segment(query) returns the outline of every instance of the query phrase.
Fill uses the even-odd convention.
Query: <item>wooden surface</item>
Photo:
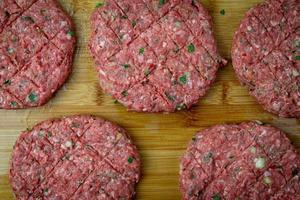
[[[0,200],[13,199],[13,195],[7,179],[10,155],[15,141],[21,130],[24,130],[45,119],[76,114],[91,114],[102,117],[117,123],[127,129],[138,147],[142,157],[143,169],[143,177],[137,188],[137,199],[173,200],[181,198],[178,189],[178,182],[179,160],[183,153],[189,140],[196,131],[218,123],[233,123],[256,119],[272,124],[285,130],[298,148],[300,148],[300,121],[295,119],[282,119],[267,113],[249,96],[247,90],[241,86],[234,75],[231,63],[219,71],[217,81],[204,99],[189,111],[185,111],[172,114],[146,114],[129,112],[122,106],[114,103],[113,99],[102,92],[97,83],[97,78],[91,57],[87,50],[87,43],[89,35],[89,17],[98,1],[88,0],[60,0],[64,7],[73,17],[77,28],[78,46],[76,53],[73,73],[67,83],[47,105],[41,108],[15,111],[0,110]],[[221,54],[229,60],[232,38],[233,34],[244,14],[248,9],[261,0],[205,0],[203,2],[213,16],[215,32]],[[220,9],[225,9],[225,17],[220,14]]]

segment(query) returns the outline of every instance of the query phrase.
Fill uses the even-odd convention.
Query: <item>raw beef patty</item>
[[[131,110],[146,112],[171,112],[191,107],[205,94],[215,79],[218,68],[227,62],[219,56],[212,30],[212,19],[202,5],[196,1],[188,0],[117,0],[108,0],[104,3],[100,3],[92,15],[92,33],[89,46],[95,62],[99,76],[100,84],[104,91],[108,93]]]
[[[250,122],[237,125],[218,125],[200,132],[192,139],[184,156],[181,161],[180,172],[180,188],[184,199],[212,200],[236,200],[240,199],[245,200],[277,200],[300,199],[300,155],[291,144],[289,140],[282,131],[274,127],[261,125],[253,122]]]
[[[248,87],[251,95],[255,97],[260,104],[268,111],[283,117],[293,117],[300,118],[300,26],[300,4],[299,0],[268,0],[249,10],[235,35],[233,44],[232,55],[233,65],[240,82]]]
[[[45,121],[37,125],[31,130],[26,131],[21,134],[16,143],[13,151],[9,176],[12,187],[17,199],[62,199],[74,200],[111,199],[132,199],[135,193],[135,186],[140,177],[140,158],[136,148],[125,131],[125,130],[107,121],[101,119],[88,116],[74,116],[61,119],[51,120]]]
[[[75,44],[75,38],[72,23],[70,17],[63,11],[58,3],[54,0],[2,0],[0,3],[0,108],[9,109],[16,109],[40,106],[46,103],[63,84],[66,80],[71,70],[73,52]]]

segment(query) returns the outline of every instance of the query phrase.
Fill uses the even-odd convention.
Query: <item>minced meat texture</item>
[[[212,20],[209,14],[199,2],[190,0],[172,0],[158,1],[138,0],[122,1],[108,0],[98,5],[91,18],[92,24],[92,33],[89,44],[90,51],[95,61],[102,89],[111,95],[130,110],[145,112],[171,112],[188,108],[197,103],[199,99],[203,97],[215,79],[218,68],[227,62],[217,53],[217,48],[212,29]]]
[[[68,77],[71,71],[75,41],[75,35],[70,17],[64,12],[56,0],[37,0],[27,1],[19,0],[15,1],[11,0],[0,1],[0,108],[9,109],[16,109],[40,106],[48,102],[54,94],[64,83]]]
[[[290,140],[286,137],[284,133],[278,129],[267,125],[261,125],[256,122],[247,122],[237,125],[219,125],[209,128],[198,133],[194,136],[188,147],[186,152],[181,161],[180,170],[180,189],[185,200],[192,199],[196,200],[227,199],[296,199],[300,192],[300,171],[300,155],[291,144]]]
[[[22,132],[15,145],[12,156],[9,177],[16,199],[79,199],[85,200],[96,199],[133,199],[135,192],[135,186],[138,182],[140,178],[140,158],[136,148],[127,134],[125,130],[107,121],[98,118],[87,116],[73,116],[60,119],[45,121],[37,125],[31,130]]]
[[[300,3],[296,0],[267,0],[248,11],[239,28],[234,37],[232,52],[233,65],[237,75],[242,84],[248,87],[251,95],[255,97],[260,104],[268,111],[283,117],[300,117],[300,66],[299,61],[300,57]]]

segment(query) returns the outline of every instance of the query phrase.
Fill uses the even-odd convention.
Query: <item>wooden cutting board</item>
[[[253,98],[249,96],[247,90],[239,84],[234,74],[231,63],[219,71],[217,81],[204,99],[190,110],[169,114],[148,114],[129,112],[122,106],[114,103],[113,99],[109,96],[104,94],[98,85],[96,72],[93,67],[93,63],[87,49],[87,43],[90,31],[89,18],[98,1],[92,0],[59,0],[73,18],[77,28],[78,43],[72,75],[66,84],[46,106],[40,108],[15,111],[0,110],[0,200],[14,199],[7,177],[10,157],[13,146],[20,132],[45,119],[76,114],[91,114],[108,119],[126,128],[138,147],[142,157],[143,177],[137,188],[137,199],[173,200],[181,198],[178,188],[178,182],[179,160],[183,153],[188,142],[197,131],[218,123],[235,123],[250,120],[260,120],[281,128],[287,133],[299,150],[300,146],[300,120],[279,118],[263,111]],[[203,2],[213,16],[215,22],[214,27],[220,51],[223,56],[230,60],[230,53],[233,34],[246,11],[262,0],[205,0]],[[224,16],[219,13],[222,9],[226,10]]]

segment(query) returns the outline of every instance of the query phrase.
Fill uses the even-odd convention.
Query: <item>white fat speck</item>
[[[105,40],[101,40],[99,43],[100,46],[103,47],[105,46],[106,41]]]
[[[141,96],[140,99],[141,100],[145,99],[145,97],[143,96]]]
[[[139,54],[137,58],[138,58],[138,62],[141,63],[142,63],[144,59],[144,55],[140,54]]]
[[[270,22],[273,27],[278,25],[278,22],[271,20]]]
[[[0,96],[0,103],[4,102],[3,101],[3,97]]]
[[[124,34],[122,38],[122,41],[124,41],[128,39],[129,38],[130,38],[129,34]]]
[[[251,26],[247,26],[247,30],[250,31],[252,31],[252,27]]]
[[[71,141],[66,141],[65,144],[66,147],[69,148],[73,146],[73,142]]]
[[[274,102],[272,106],[275,111],[279,111],[281,106],[279,102]]]
[[[260,48],[260,45],[258,44],[254,44],[254,47],[258,49]]]
[[[263,169],[265,166],[265,159],[261,157],[257,158],[254,159],[255,167],[259,169]]]
[[[270,176],[272,174],[268,171],[265,171],[264,174],[264,176]]]
[[[292,72],[292,74],[294,77],[298,77],[300,74],[295,68]]]
[[[68,34],[67,35],[67,39],[70,40],[72,39],[72,36]]]
[[[300,101],[296,103],[298,104],[296,105],[300,106]]]
[[[63,27],[68,25],[67,21],[61,21],[60,26]]]
[[[106,75],[106,74],[103,70],[99,70],[100,74],[104,75],[105,77]]]
[[[264,125],[262,124],[264,123],[258,120],[254,120],[254,122],[260,125]]]
[[[153,60],[152,59],[148,59],[147,62],[148,63],[153,63]]]
[[[193,18],[192,23],[195,24],[196,22],[195,18],[194,20]]]
[[[267,131],[265,130],[263,130],[261,134],[263,136],[267,134]]]
[[[163,46],[164,48],[168,45],[167,44],[166,42],[163,42]]]

